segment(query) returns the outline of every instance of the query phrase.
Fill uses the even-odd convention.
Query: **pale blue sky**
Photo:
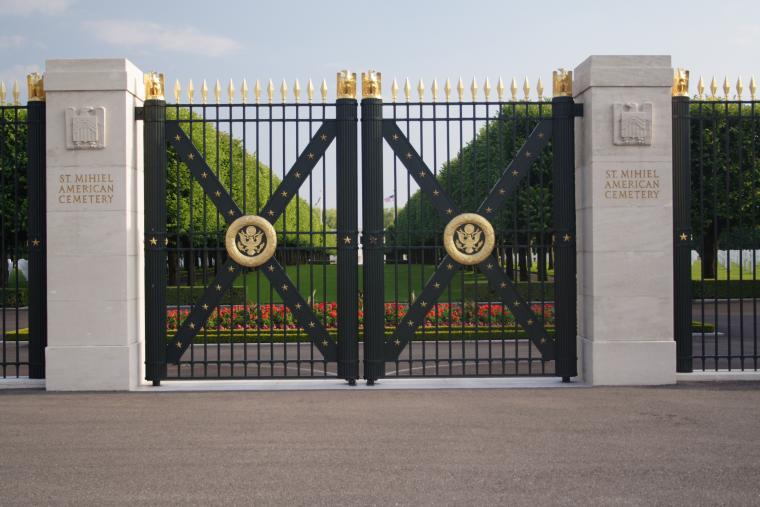
[[[695,75],[728,77],[733,84],[740,73],[746,82],[752,73],[760,78],[760,1],[671,2],[643,0],[593,2],[584,0],[531,2],[481,1],[298,1],[198,2],[190,0],[109,2],[86,0],[0,0],[0,80],[22,79],[29,70],[42,69],[46,58],[127,57],[144,70],[159,70],[166,74],[168,81],[230,80],[274,78],[274,82],[326,78],[332,91],[335,71],[348,67],[359,71],[371,67],[382,71],[387,80],[409,76],[413,81],[465,77],[465,81],[502,76],[507,83],[514,75],[520,83],[526,74],[533,84],[539,75],[548,84],[552,68],[572,68],[590,54],[672,54],[674,65],[689,67]]]

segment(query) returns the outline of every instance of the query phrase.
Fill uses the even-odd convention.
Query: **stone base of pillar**
[[[675,363],[676,359],[676,345],[674,341],[602,341],[579,338],[579,348],[581,360],[579,369],[585,382],[592,385],[660,385],[676,383]]]
[[[126,346],[65,346],[61,347],[49,346],[46,349],[47,368],[46,373],[46,390],[51,391],[123,391],[133,389],[140,384],[142,375],[141,368],[143,361],[141,344],[136,342]]]

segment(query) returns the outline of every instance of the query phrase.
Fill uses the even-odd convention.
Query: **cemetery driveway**
[[[630,388],[428,390],[399,390],[155,393],[87,393],[67,394],[0,390],[0,505],[222,504],[255,505],[654,505],[759,504],[760,495],[760,382],[683,384],[674,387]]]

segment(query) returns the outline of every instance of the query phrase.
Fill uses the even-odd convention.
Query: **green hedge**
[[[167,300],[167,307],[182,305],[189,305],[194,303],[199,300],[206,287],[202,286],[195,286],[193,287],[185,286],[173,287],[168,287],[166,292]],[[243,304],[246,302],[245,291],[242,287],[234,287],[225,293],[220,304]]]
[[[756,298],[760,297],[760,280],[704,280],[706,281],[692,280],[692,295],[693,299],[725,299],[730,298],[734,299],[743,298]]]
[[[14,288],[6,288],[1,292],[5,293],[0,298],[4,307],[15,307],[17,306],[22,307],[28,305],[28,288],[20,288],[17,290]]]

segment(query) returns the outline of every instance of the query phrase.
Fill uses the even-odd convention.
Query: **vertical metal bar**
[[[691,145],[690,128],[690,97],[677,96],[673,97],[672,110],[673,115],[672,124],[673,161],[674,255],[674,328],[677,351],[677,372],[693,372],[692,353],[691,310],[692,303],[691,286],[691,234],[691,170],[690,149]]]
[[[369,385],[385,375],[384,341],[384,252],[383,197],[383,169],[382,100],[377,98],[364,98],[361,103],[362,169],[362,208],[363,214],[362,237],[363,259],[364,323],[364,377]]]
[[[28,163],[27,172],[28,194],[28,232],[29,246],[28,293],[29,358],[29,378],[45,378],[45,349],[47,342],[46,267],[46,165],[45,122],[46,106],[44,101],[30,101],[27,106],[28,139],[27,143]]]
[[[339,98],[336,103],[337,229],[337,267],[338,345],[338,377],[348,380],[349,384],[353,385],[358,377],[358,262],[357,239],[358,218],[357,129],[357,100],[349,98]]]
[[[553,145],[553,218],[555,225],[556,242],[554,291],[555,295],[555,343],[556,347],[555,372],[565,383],[577,374],[577,353],[576,346],[577,318],[576,307],[577,303],[576,284],[576,241],[574,151],[574,103],[572,97],[559,96],[552,99]]]
[[[158,386],[167,373],[166,360],[166,252],[165,244],[166,232],[166,186],[167,152],[165,128],[166,104],[164,100],[146,100],[144,104],[144,179],[145,213],[145,297],[146,380],[152,381],[154,386]]]

